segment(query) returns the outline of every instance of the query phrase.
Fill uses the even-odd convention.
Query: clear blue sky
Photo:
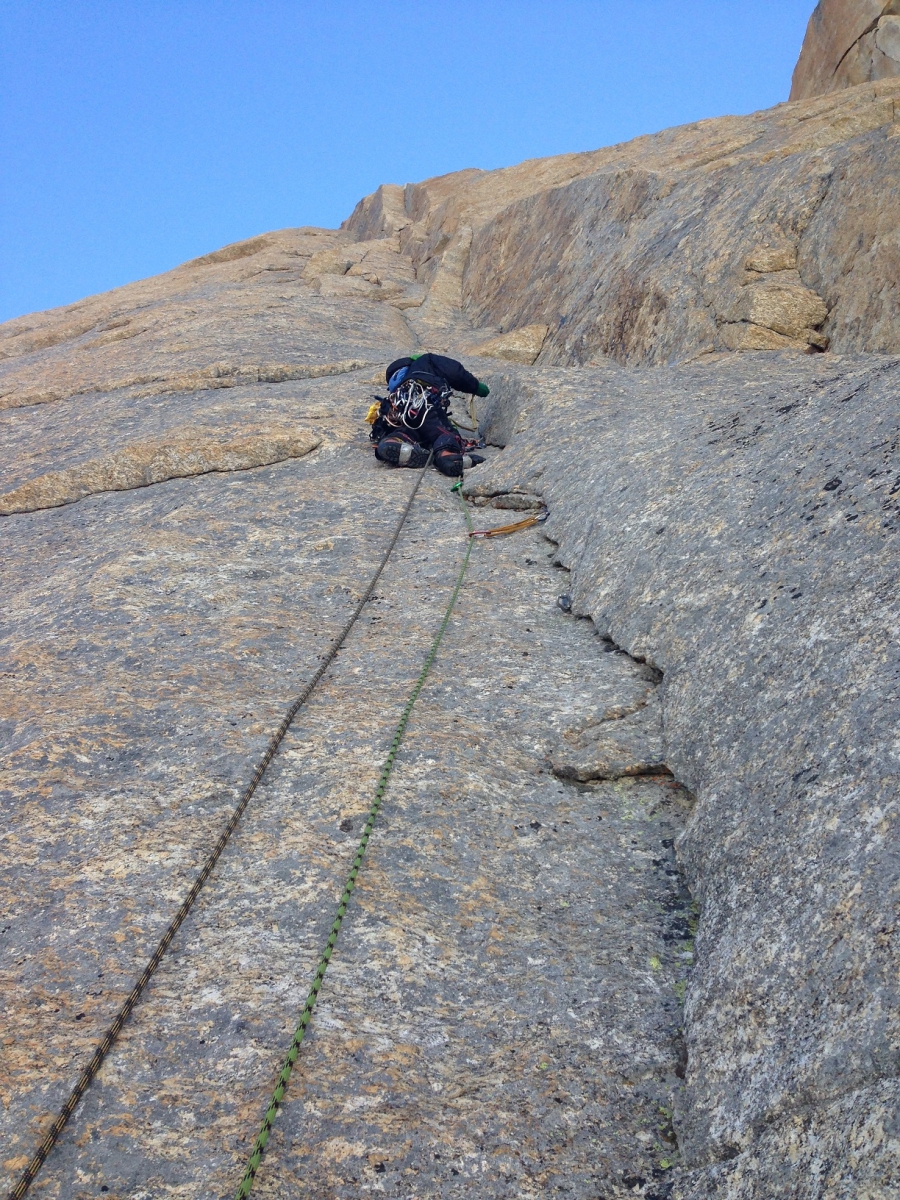
[[[814,0],[323,0],[64,0],[0,0],[0,320],[76,299],[168,268],[214,248],[270,229],[307,224],[335,226],[380,182],[405,183],[469,166],[495,168],[528,158],[594,148],[699,118],[752,111],[784,100]]]

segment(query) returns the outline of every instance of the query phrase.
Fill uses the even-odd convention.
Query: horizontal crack
[[[658,688],[664,674],[641,658],[628,654],[607,635],[604,639],[608,650],[629,658],[640,667],[641,676],[652,685],[639,699],[629,705],[620,705],[606,711],[602,717],[581,728],[565,731],[549,757],[550,769],[559,778],[583,782],[645,776],[663,776],[674,779],[673,772],[666,764],[661,709],[658,699]]]
[[[133,444],[122,449],[67,469],[45,473],[0,496],[0,517],[63,506],[99,493],[131,490],[177,478],[185,478],[207,473],[240,471],[301,457],[318,447],[323,439],[309,430],[295,428],[288,430],[269,429],[244,431],[224,441],[222,431],[182,428],[165,439]]]
[[[216,364],[190,372],[172,376],[136,375],[71,389],[47,389],[40,391],[8,392],[0,396],[0,410],[64,401],[78,396],[134,389],[131,397],[138,399],[160,394],[209,390],[232,387],[320,378],[349,373],[374,366],[370,361],[353,359],[323,364],[263,364],[243,366]]]

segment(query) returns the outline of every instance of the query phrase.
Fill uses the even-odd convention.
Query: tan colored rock
[[[322,438],[308,429],[243,428],[238,434],[224,437],[217,432],[206,429],[185,427],[174,431],[164,439],[136,443],[117,451],[64,470],[48,472],[0,496],[0,517],[66,505],[98,493],[130,490],[170,480],[215,472],[239,471],[301,457],[319,446]]]
[[[808,288],[769,280],[750,284],[743,289],[737,308],[738,318],[774,331],[788,338],[801,338],[805,341],[807,331],[822,326],[828,314],[827,306],[820,296]]]
[[[270,239],[265,236],[261,236],[228,245],[212,253],[197,258],[184,265],[187,266],[208,266],[235,261],[243,258],[250,257],[263,251],[272,244]]]
[[[771,247],[758,247],[749,254],[745,262],[745,270],[761,273],[779,272],[795,269],[797,264],[797,250],[795,246],[786,245]]]
[[[800,287],[805,285],[798,269],[788,269],[775,272],[760,272],[744,269],[742,282],[743,286],[760,282],[778,282],[784,284],[789,284]]]
[[[389,357],[398,343],[407,349],[418,344],[402,315],[389,305],[372,306],[365,297],[329,297],[316,294],[303,275],[313,256],[337,250],[350,239],[346,233],[303,228],[272,233],[252,241],[254,253],[199,265],[189,263],[168,273],[44,313],[30,314],[0,326],[0,409],[50,403],[89,393],[129,388],[134,396],[315,377],[338,373]],[[48,352],[39,362],[32,356],[41,349]]]
[[[827,306],[820,296],[800,283],[799,273],[793,270],[781,270],[764,275],[748,272],[749,280],[744,288],[732,314],[733,319],[722,322],[719,333],[722,341],[729,350],[807,350],[810,346],[823,350],[829,347],[829,338],[818,330],[827,318]],[[776,262],[785,260],[759,257],[752,260],[758,262]]]
[[[349,270],[362,256],[358,247],[348,247],[343,245],[321,251],[310,258],[303,272],[303,279],[314,286],[320,283],[324,276],[345,276]]]
[[[543,324],[550,327],[540,361],[558,364],[603,362],[660,365],[729,349],[721,331],[732,321],[744,286],[785,271],[780,282],[827,296],[830,309],[822,335],[840,352],[900,350],[900,304],[894,282],[893,230],[900,226],[900,152],[892,137],[900,80],[887,80],[747,116],[704,121],[591,153],[530,162],[496,172],[467,171],[373,194],[359,203],[343,231],[368,242],[395,235],[428,297],[406,314],[421,342],[463,353],[496,331]]]
[[[323,296],[334,298],[358,297],[373,300],[396,302],[399,308],[416,307],[424,302],[427,293],[413,291],[416,280],[416,270],[409,258],[400,253],[398,236],[394,236],[338,246],[321,252],[309,260],[302,278]]]
[[[378,298],[379,286],[376,282],[363,278],[346,275],[327,275],[322,278],[319,288],[320,293],[326,297],[342,299],[356,297],[374,300]]]
[[[427,298],[428,292],[424,285],[416,283],[407,286],[398,296],[391,298],[390,302],[393,307],[403,310],[421,307]]]
[[[896,16],[900,11],[897,0],[821,0],[810,19],[800,56],[794,72],[790,100],[802,100],[900,74],[900,28]]]
[[[728,349],[734,351],[786,350],[807,351],[809,343],[807,338],[794,338],[783,335],[771,329],[748,322],[726,322],[720,327],[720,336],[723,343]]]
[[[352,266],[346,274],[353,276],[357,275],[367,278],[375,276],[380,284],[397,283],[403,287],[416,281],[416,272],[409,259],[388,247],[377,247],[366,252],[363,258]]]
[[[543,499],[539,496],[527,493],[517,493],[513,492],[490,499],[491,507],[501,510],[520,512],[531,512],[545,508]]]
[[[368,367],[369,360],[350,359],[331,363],[270,363],[252,364],[216,363],[199,370],[168,374],[144,374],[111,376],[95,376],[84,386],[68,390],[64,388],[12,391],[0,396],[0,410],[57,402],[95,391],[113,392],[127,389],[132,399],[178,392],[188,392],[245,386],[260,383],[277,383],[292,380],[313,379],[348,373]]]
[[[471,226],[463,225],[452,234],[446,233],[436,242],[440,250],[422,264],[423,269],[417,269],[417,277],[428,285],[428,296],[421,308],[421,315],[429,327],[452,325],[462,318],[463,279],[471,249],[473,232]]]
[[[359,215],[353,229],[359,235],[374,237],[384,233],[399,233],[413,223],[406,210],[406,200],[405,189],[399,185],[385,184],[379,187],[375,193],[365,199],[357,208]]]
[[[535,324],[513,330],[483,342],[475,344],[468,348],[467,352],[478,356],[491,357],[530,365],[534,363],[538,357],[549,332],[549,325]]]
[[[195,319],[210,286],[230,289],[227,306],[231,312],[237,307],[235,294],[247,281],[261,278],[278,287],[301,280],[306,263],[316,254],[351,240],[341,231],[303,227],[264,234],[186,263],[171,271],[44,312],[25,315],[0,325],[0,362],[76,340],[85,335],[126,327],[150,333],[171,321],[184,329],[186,320]],[[257,304],[268,289],[254,287],[254,299]],[[270,293],[263,302],[274,304],[276,297]]]

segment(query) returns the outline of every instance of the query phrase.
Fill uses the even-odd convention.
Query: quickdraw
[[[549,517],[548,509],[544,509],[540,512],[532,515],[517,522],[485,530],[474,530],[469,533],[469,538],[489,538],[509,534],[544,523]]]

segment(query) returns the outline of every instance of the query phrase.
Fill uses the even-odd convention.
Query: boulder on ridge
[[[790,100],[802,100],[861,84],[900,75],[900,2],[893,0],[820,0],[810,19],[800,56],[793,75]]]

